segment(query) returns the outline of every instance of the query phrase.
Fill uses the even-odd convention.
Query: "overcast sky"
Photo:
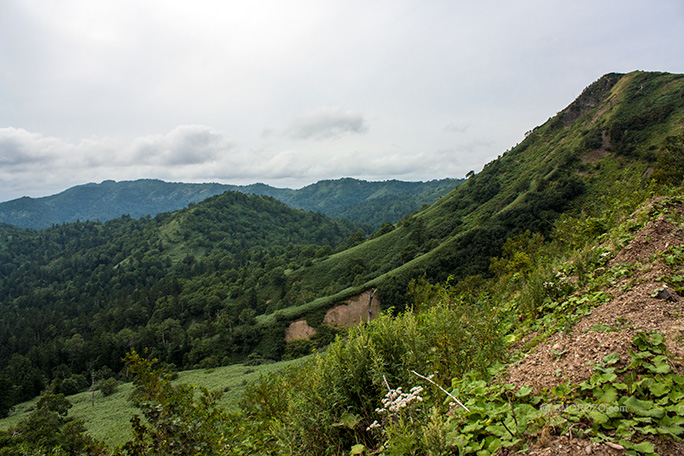
[[[294,189],[323,179],[350,177],[372,180],[422,180],[465,176],[521,141],[526,131],[541,124],[569,104],[588,85],[606,73],[639,70],[684,73],[684,0],[490,0],[465,1],[429,0],[246,0],[240,1],[182,0],[0,0],[0,202],[26,195],[42,197],[81,183],[146,178],[188,182],[263,183]]]

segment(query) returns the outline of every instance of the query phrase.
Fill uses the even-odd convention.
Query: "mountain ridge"
[[[24,197],[0,203],[0,222],[11,224],[23,228],[41,229],[54,225],[78,221],[105,221],[126,215],[136,218],[174,211],[227,191],[237,191],[243,193],[272,196],[294,208],[320,212],[335,218],[342,218],[365,223],[375,229],[385,222],[394,223],[400,218],[447,193],[461,183],[462,179],[445,179],[422,182],[408,182],[395,180],[370,182],[351,178],[343,178],[335,180],[323,180],[298,189],[279,188],[261,183],[240,186],[232,184],[167,182],[159,179],[142,179],[127,181],[106,180],[99,183],[89,183],[77,185],[56,194],[36,198]],[[378,205],[376,199],[385,197],[384,208]]]

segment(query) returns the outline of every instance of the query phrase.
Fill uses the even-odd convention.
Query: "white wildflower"
[[[368,426],[366,430],[369,431],[373,429],[381,427],[377,420],[376,420]]]

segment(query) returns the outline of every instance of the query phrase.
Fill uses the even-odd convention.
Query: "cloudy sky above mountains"
[[[422,0],[261,0],[239,1],[197,0],[0,0],[0,202],[19,197],[49,195],[81,183],[154,177],[171,181],[244,184],[260,182],[293,189],[323,179],[345,177],[412,180],[458,177],[481,167],[523,139],[525,133],[568,105],[585,87],[605,73],[638,70],[684,73],[684,3],[680,0],[519,0]]]

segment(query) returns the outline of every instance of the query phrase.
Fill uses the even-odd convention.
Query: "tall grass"
[[[140,413],[128,399],[133,389],[132,383],[122,383],[114,394],[105,397],[100,391],[78,393],[67,398],[73,405],[69,415],[84,420],[88,433],[96,439],[104,442],[111,448],[119,446],[133,437],[130,421],[133,416]],[[239,401],[247,385],[264,377],[272,376],[284,369],[304,363],[308,358],[301,358],[296,360],[253,366],[247,366],[240,364],[205,370],[181,371],[174,383],[188,384],[224,392],[219,404],[229,411],[236,412],[239,408]],[[17,405],[9,417],[0,420],[0,429],[8,429],[27,417],[35,409],[38,397],[30,401]]]

